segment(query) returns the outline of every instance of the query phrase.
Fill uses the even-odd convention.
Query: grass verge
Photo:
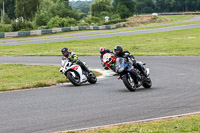
[[[147,27],[139,27],[127,28],[129,29],[126,28],[114,31],[108,32],[105,33],[114,33],[119,32],[132,31],[143,30],[152,29],[163,28],[175,26],[189,25],[192,24],[199,24],[200,22],[200,21],[195,21],[191,22],[188,22],[175,24],[163,25],[151,25]]]
[[[60,73],[59,72],[60,67],[58,66],[49,66],[33,65],[13,64],[0,64],[0,91],[18,90],[23,89],[36,88],[40,87],[44,87],[54,85],[60,83],[68,82],[62,74]],[[94,72],[96,76],[102,75],[101,74],[95,71]]]
[[[200,56],[200,28],[194,28],[196,29],[191,29],[172,31],[155,33],[136,35],[122,36],[118,37],[114,37],[95,39],[79,40],[63,42],[53,43],[30,44],[26,45],[1,46],[0,47],[0,56],[6,55],[11,56],[57,56],[61,55],[60,51],[63,47],[67,47],[78,55],[86,56],[90,56],[99,55],[99,47],[103,46],[110,49],[113,49],[115,45],[119,45],[123,46],[124,50],[129,50],[133,55],[140,56]]]
[[[178,118],[167,119],[149,122],[140,123],[121,125],[119,126],[107,127],[94,130],[82,131],[82,133],[150,133],[148,132],[155,133],[195,133],[199,133],[200,131],[200,115],[191,115],[193,116],[189,116]],[[75,132],[72,131],[67,133],[78,133],[80,132]]]

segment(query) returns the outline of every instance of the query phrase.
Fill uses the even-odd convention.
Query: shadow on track
[[[151,91],[159,88],[151,87],[153,88],[137,88],[136,91],[132,92],[125,88],[123,88],[119,90],[120,89],[116,90],[114,90],[118,92],[131,93],[144,92]]]

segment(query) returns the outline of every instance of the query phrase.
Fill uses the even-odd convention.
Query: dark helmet
[[[114,51],[116,55],[119,55],[123,53],[123,48],[121,46],[117,45],[116,47],[115,45]]]
[[[68,57],[69,53],[68,48],[64,47],[61,51],[63,55],[63,56]]]
[[[105,53],[105,48],[104,47],[100,47],[100,53],[103,54]]]

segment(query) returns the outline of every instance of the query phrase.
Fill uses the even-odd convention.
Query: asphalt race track
[[[151,76],[153,83],[153,87],[150,89],[139,88],[136,92],[130,92],[126,89],[121,80],[117,81],[117,76],[109,77],[108,78],[99,80],[96,85],[85,84],[79,87],[75,87],[69,83],[50,87],[18,91],[0,92],[0,133],[6,133],[15,132],[13,133],[42,132],[50,132],[68,130],[118,123],[153,118],[199,111],[200,111],[200,81],[200,57],[135,57],[139,60],[146,62],[151,71]],[[48,65],[60,65],[60,57],[0,57],[0,64],[9,63],[37,64]],[[85,61],[89,64],[91,68],[101,68],[99,57],[81,57],[81,60]]]
[[[200,112],[200,81],[200,57],[154,57],[136,57],[136,59],[145,62],[150,69],[153,86],[151,89],[140,88],[135,92],[129,92],[124,85],[122,81],[117,79],[119,77],[113,76],[99,79],[96,85],[85,84],[79,87],[75,87],[70,83],[49,87],[25,90],[16,91],[0,92],[0,133],[25,133],[29,132],[36,133],[42,133],[77,129],[105,125],[140,120],[187,113],[196,112]],[[41,43],[58,42],[65,41],[119,36],[141,34],[185,29],[196,28],[200,28],[200,24],[195,24],[191,25],[187,25],[164,28],[144,30],[115,33],[109,33],[97,35],[90,35],[75,37],[70,37],[46,39],[25,41],[9,42],[0,43],[0,46]],[[0,56],[0,64],[8,64],[12,63],[23,64],[60,65],[61,57],[14,57]],[[80,57],[81,60],[86,62],[92,69],[102,69],[99,58],[100,57]]]
[[[154,33],[159,32],[170,31],[186,29],[196,28],[200,28],[200,24],[192,24],[190,25],[185,25],[179,26],[167,27],[155,29],[140,30],[134,31],[119,32],[115,33],[107,33],[95,35],[78,36],[74,37],[69,37],[57,38],[53,38],[45,39],[24,41],[10,42],[6,42],[6,39],[5,42],[0,42],[0,46],[14,45],[29,44],[43,43],[60,42],[74,40],[92,39],[97,38],[102,38],[118,36],[135,35],[139,34]]]

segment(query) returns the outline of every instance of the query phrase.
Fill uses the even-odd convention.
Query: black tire
[[[92,76],[88,78],[88,82],[91,84],[95,84],[97,81],[96,75],[92,72],[91,71],[92,75]]]
[[[129,80],[128,76],[125,76],[122,78],[123,82],[127,88],[128,90],[132,92],[136,90],[136,86],[134,80],[132,83],[135,85],[131,85]]]
[[[152,84],[152,82],[150,78],[147,78],[144,82],[143,80],[143,85],[141,85],[145,88],[151,88]]]
[[[80,77],[78,73],[76,71],[72,71],[75,73],[76,77],[73,77],[73,76],[70,71],[66,73],[66,75],[69,80],[72,84],[76,86],[80,86],[81,85],[80,81]]]

